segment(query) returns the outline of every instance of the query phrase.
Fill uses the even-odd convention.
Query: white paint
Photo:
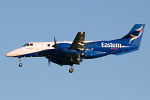
[[[29,45],[31,43],[34,45],[32,46],[27,46],[19,48],[10,52],[6,54],[7,57],[11,57],[23,55],[33,53],[44,50],[53,49],[55,48],[51,47],[54,45],[54,42],[29,42]],[[57,44],[60,43],[67,43],[72,44],[72,41],[67,42],[69,41],[66,41],[62,42],[57,42]],[[93,41],[82,41],[86,43],[89,42],[95,42]],[[84,45],[85,44],[79,43],[80,45]],[[50,44],[50,46],[46,46],[49,44]]]
[[[101,46],[104,47],[106,47],[117,48],[121,48],[121,44],[119,43],[107,43],[101,42]]]
[[[132,34],[130,34],[132,37],[131,40],[129,41],[129,43],[134,40],[137,39],[139,36],[141,36],[142,32],[144,31],[142,29],[143,28],[143,24],[142,27],[138,29],[136,31],[141,31],[138,36],[132,35]],[[142,31],[141,30],[142,30]]]

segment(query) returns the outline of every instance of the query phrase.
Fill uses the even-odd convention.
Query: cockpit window
[[[28,44],[25,44],[21,47],[24,47]]]
[[[26,45],[29,46],[29,44]]]
[[[30,42],[30,46],[33,46],[32,42],[31,44]]]
[[[33,43],[27,43],[22,46],[22,47],[29,46],[33,46]]]

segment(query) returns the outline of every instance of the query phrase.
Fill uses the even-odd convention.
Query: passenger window
[[[50,44],[47,44],[48,47],[50,47]]]
[[[93,46],[93,43],[91,43],[91,46]]]
[[[87,43],[87,46],[89,46],[89,43]]]
[[[96,46],[99,44],[95,43]]]

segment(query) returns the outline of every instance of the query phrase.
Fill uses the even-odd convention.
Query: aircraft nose
[[[13,57],[14,56],[13,52],[10,52],[5,55],[8,57]]]
[[[19,55],[20,51],[20,49],[16,49],[16,50],[10,52],[5,55],[8,57],[14,57]]]
[[[8,56],[7,57],[9,56],[8,53],[4,56]]]

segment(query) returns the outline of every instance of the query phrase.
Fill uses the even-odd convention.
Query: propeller
[[[55,45],[51,46],[55,48],[55,56],[56,56],[58,48],[57,46],[57,42],[54,36],[54,44]],[[47,57],[48,59],[48,65],[50,66],[51,61],[51,57]]]
[[[50,67],[51,59],[52,58],[49,58],[48,60],[48,64]]]
[[[58,48],[57,46],[57,42],[54,36],[54,44],[55,52],[55,56],[56,56]]]

